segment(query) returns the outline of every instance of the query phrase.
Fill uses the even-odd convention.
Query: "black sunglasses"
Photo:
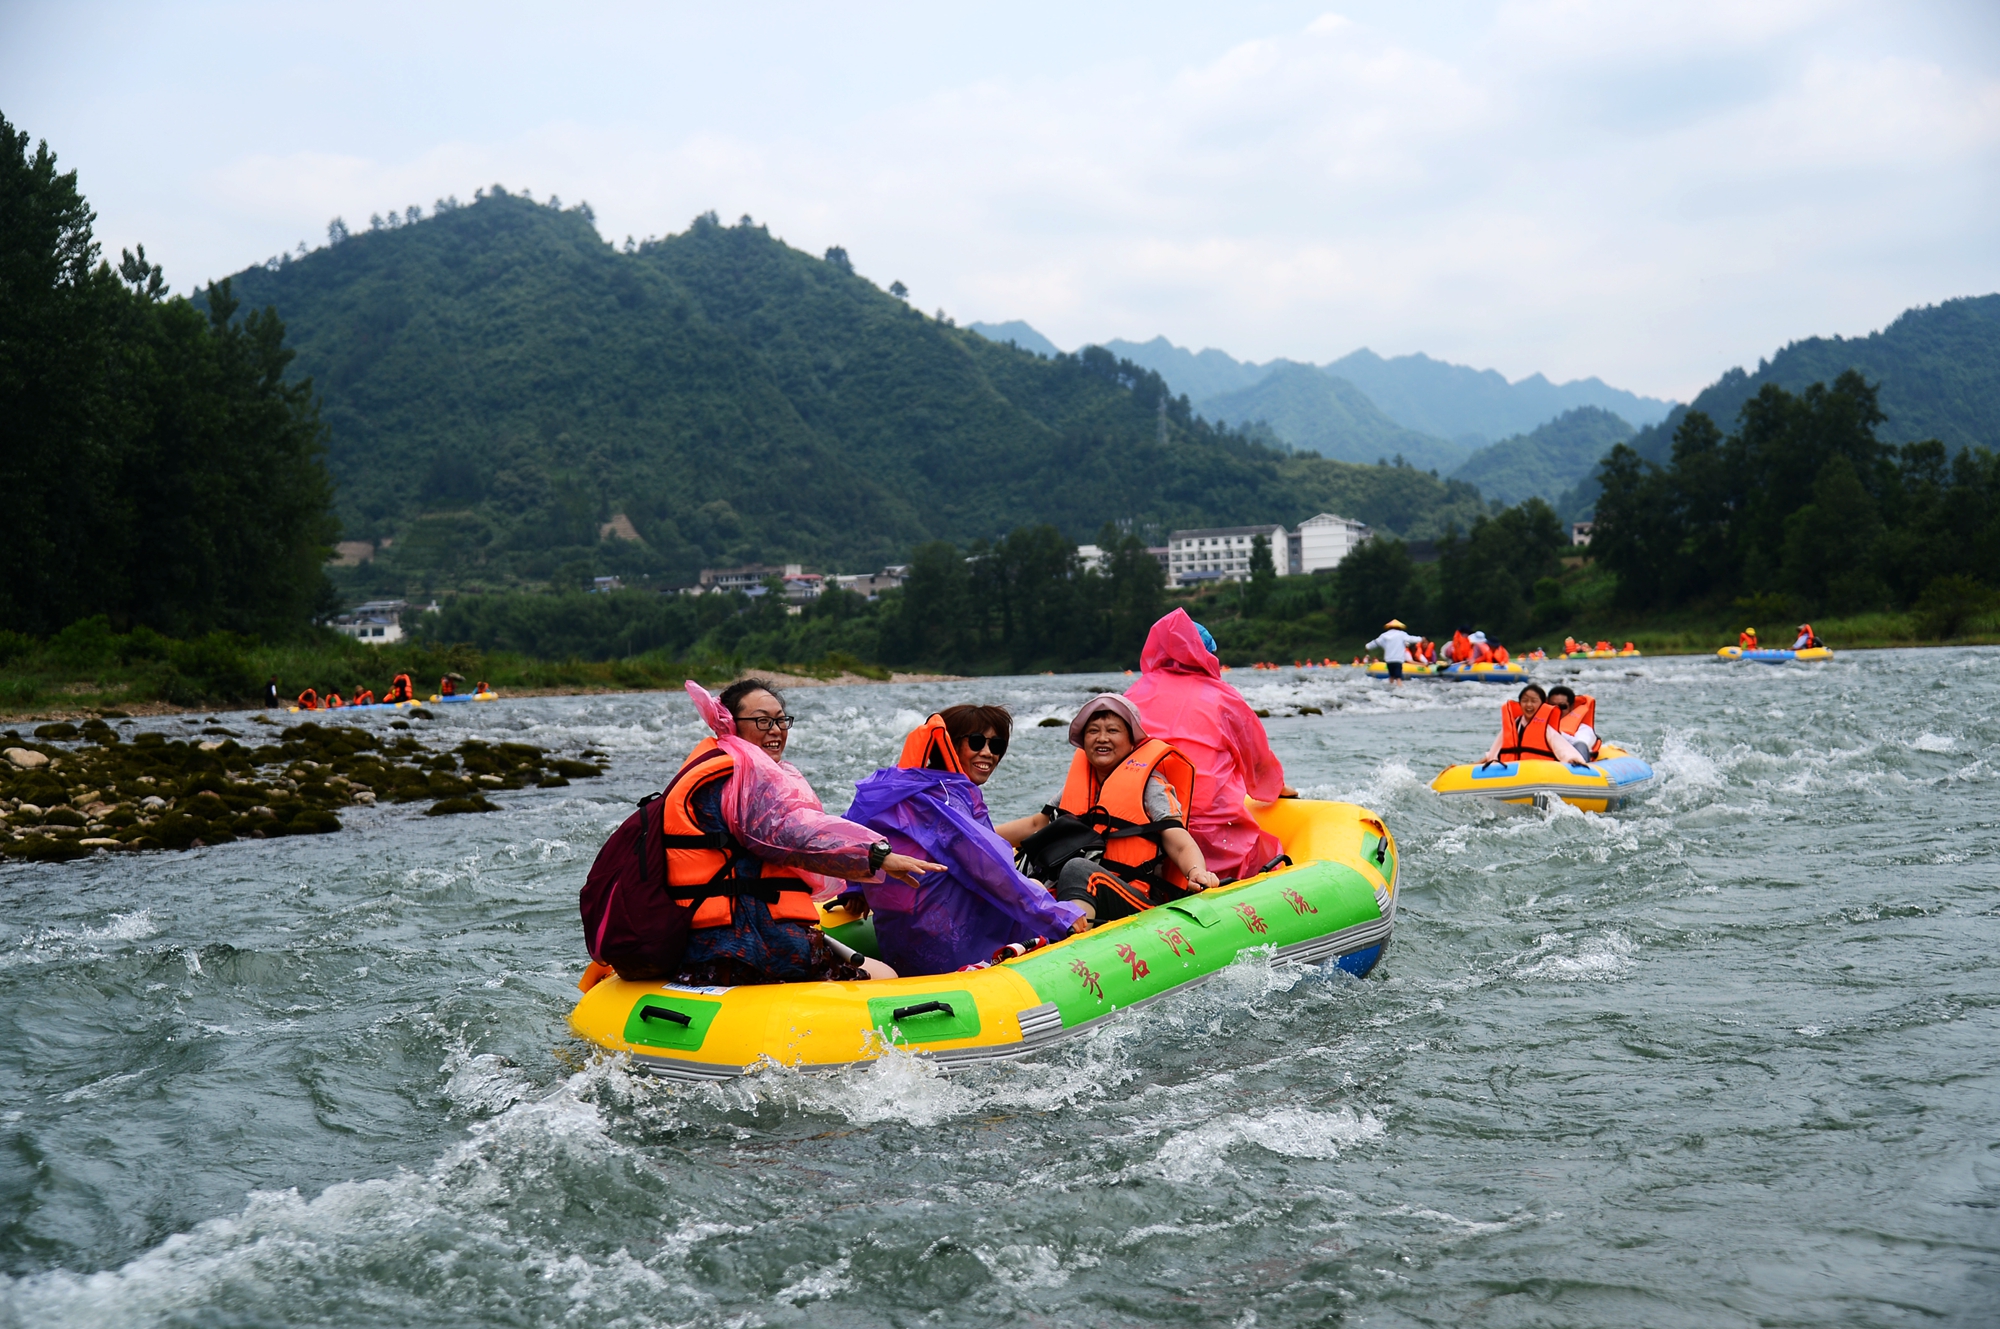
[[[1005,756],[1009,742],[1008,738],[1003,736],[990,736],[983,734],[972,734],[961,739],[971,752],[978,753],[989,749],[996,760]]]

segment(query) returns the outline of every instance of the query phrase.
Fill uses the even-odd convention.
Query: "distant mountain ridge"
[[[1420,469],[1448,472],[1466,460],[1469,450],[1457,444],[1403,427],[1383,413],[1361,388],[1310,365],[1278,362],[1251,386],[1205,398],[1197,408],[1204,416],[1238,426],[1263,421],[1290,446],[1336,460],[1365,464],[1398,457]]]
[[[1385,359],[1365,347],[1317,369],[1361,389],[1381,415],[1400,428],[1458,444],[1457,460],[1495,440],[1526,434],[1566,412],[1587,406],[1609,411],[1639,428],[1665,418],[1675,403],[1614,388],[1593,377],[1556,384],[1538,372],[1511,384],[1497,371],[1452,364],[1419,353]],[[1111,353],[1154,371],[1204,413],[1211,399],[1246,391],[1295,361],[1246,362],[1212,348],[1196,353],[1158,336],[1144,343],[1115,339],[1102,343]],[[971,325],[983,335],[1053,354],[1053,344],[1023,321]],[[1310,445],[1287,437],[1296,447]]]

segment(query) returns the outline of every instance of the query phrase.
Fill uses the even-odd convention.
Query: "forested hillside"
[[[334,532],[311,384],[285,380],[289,358],[282,322],[266,313],[239,310],[226,282],[209,289],[204,310],[167,294],[166,277],[139,252],[123,254],[117,270],[102,260],[76,172],[59,173],[55,154],[0,117],[0,489],[7,503],[7,532],[0,544],[0,663],[70,624],[91,618],[146,634],[136,649],[165,654],[160,632],[193,638],[229,632],[277,637],[300,631],[329,590],[321,570]],[[196,655],[217,643],[189,642]]]
[[[1096,348],[1048,360],[924,315],[855,274],[839,249],[820,259],[788,247],[748,220],[729,227],[706,215],[684,233],[620,251],[601,241],[584,209],[561,210],[495,189],[472,204],[354,235],[296,261],[246,270],[235,283],[247,306],[274,305],[323,397],[344,539],[386,542],[369,567],[348,574],[352,591],[577,581],[606,571],[690,581],[701,565],[790,558],[848,571],[904,558],[923,541],[991,539],[1042,522],[1087,540],[1109,519],[1155,538],[1176,525],[1298,520],[1324,509],[1408,536],[1430,536],[1486,510],[1475,491],[1409,468],[1347,465],[1283,453],[1202,421],[1157,377]],[[640,542],[599,533],[614,514],[627,515]]]
[[[1628,444],[1642,459],[1665,465],[1671,458],[1674,439],[1688,413],[1697,412],[1720,424],[1729,424],[1766,384],[1797,394],[1815,383],[1829,383],[1851,368],[1876,388],[1881,419],[1877,437],[1893,444],[1936,438],[1952,453],[1974,446],[2000,449],[2000,293],[1907,310],[1886,328],[1862,338],[1810,338],[1787,345],[1751,373],[1735,367],[1659,423],[1638,430]],[[1599,484],[1589,477],[1559,505],[1568,513],[1587,516],[1597,501]]]
[[[1632,437],[1633,427],[1613,413],[1594,407],[1582,407],[1566,412],[1529,433],[1502,440],[1479,451],[1451,473],[1453,477],[1477,485],[1488,498],[1510,505],[1537,496],[1551,503],[1589,476],[1611,447]]]
[[[1368,463],[1400,456],[1417,468],[1450,471],[1468,458],[1468,448],[1402,427],[1382,413],[1361,390],[1312,366],[1287,363],[1276,367],[1253,386],[1202,400],[1196,404],[1201,413],[1223,422],[1242,426],[1264,421],[1282,441],[1297,449],[1340,461]]]

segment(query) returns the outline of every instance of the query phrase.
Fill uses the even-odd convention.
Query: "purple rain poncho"
[[[883,959],[901,975],[948,973],[992,957],[1000,947],[1040,936],[1055,940],[1067,935],[1084,910],[1080,904],[1056,901],[1046,888],[1015,871],[1013,848],[994,831],[979,789],[962,774],[924,769],[892,768],[877,771],[860,782],[846,817],[886,837],[896,851],[947,865],[948,872],[924,874],[915,888],[893,878],[864,884],[865,897],[875,917],[875,932]]]

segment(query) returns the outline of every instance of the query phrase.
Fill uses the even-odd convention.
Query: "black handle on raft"
[[[684,1027],[691,1025],[691,1017],[683,1013],[667,1008],[655,1006],[649,1006],[642,1009],[641,1016],[642,1021],[659,1019],[670,1021]]]
[[[947,1001],[933,1000],[907,1007],[897,1008],[892,1011],[892,1021],[899,1022],[907,1018],[926,1013],[940,1013],[952,1017],[955,1013],[953,1008]]]

